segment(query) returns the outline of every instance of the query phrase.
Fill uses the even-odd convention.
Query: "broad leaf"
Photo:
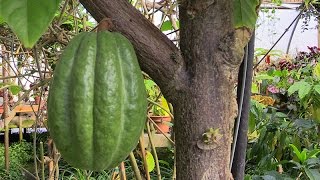
[[[248,140],[249,142],[253,142],[259,138],[259,135],[257,131],[256,130],[254,131],[250,134],[248,134]]]
[[[304,157],[302,157],[300,152],[296,146],[292,144],[289,144],[289,145],[293,150],[293,151],[296,155],[299,160],[302,161],[302,158]]]
[[[320,77],[320,63],[318,63],[315,67],[313,71],[313,75],[319,79]]]
[[[287,114],[280,112],[276,112],[275,115],[276,117],[281,118],[286,118],[289,116]]]
[[[316,166],[320,164],[320,159],[315,157],[310,157],[312,158],[308,158],[305,164],[308,166],[306,167],[312,168],[310,167]]]
[[[249,132],[247,133],[250,133],[254,131],[256,126],[256,119],[253,113],[251,112],[250,111],[249,121],[248,128]]]
[[[277,178],[273,176],[269,175],[264,175],[263,177],[262,175],[263,180],[277,180]]]
[[[5,22],[3,18],[0,16],[0,25],[4,23]]]
[[[312,151],[308,153],[308,157],[306,158],[317,158],[317,156],[320,152],[320,149],[316,149],[312,150]]]
[[[158,160],[159,164],[162,164],[166,166],[170,167],[170,163],[167,162],[163,160]]]
[[[298,95],[300,99],[303,99],[311,90],[312,86],[311,85],[307,83],[306,85],[301,87],[298,92]]]
[[[10,92],[14,95],[17,95],[22,89],[21,87],[15,84],[9,83],[0,83],[0,90],[5,89],[3,88],[8,88]]]
[[[148,80],[144,80],[144,85],[145,83],[146,90],[151,91],[154,86],[156,86],[156,83],[154,81],[147,79]]]
[[[294,92],[298,91],[299,98],[302,99],[309,93],[312,87],[310,84],[304,81],[298,81],[300,82],[295,82],[288,90],[288,94],[289,96],[293,94]]]
[[[318,169],[310,169],[306,168],[304,169],[306,174],[310,180],[319,180],[320,178],[320,174]]]
[[[274,78],[275,77],[265,74],[259,74],[254,78],[257,80],[273,80]]]
[[[274,171],[269,171],[265,173],[263,177],[262,175],[261,178],[264,180],[286,180],[289,178],[287,177],[283,174],[278,173],[280,172]]]
[[[19,38],[26,47],[31,48],[46,30],[53,18],[55,13],[57,10],[61,1],[62,0],[4,0],[0,0],[0,15],[3,19],[10,27],[13,31]]]
[[[294,83],[294,84],[290,86],[288,90],[288,94],[289,96],[293,94],[294,92],[298,91],[301,85],[301,81],[297,82]]]
[[[22,90],[20,86],[16,85],[10,85],[9,87],[9,91],[14,95],[16,95]]]
[[[255,93],[258,94],[259,92],[259,88],[257,84],[258,83],[252,83],[251,92],[251,93]]]
[[[310,112],[311,117],[316,123],[320,123],[320,109],[318,105],[314,104],[312,104],[309,109],[309,114]]]
[[[235,28],[239,28],[244,27],[252,29],[255,27],[256,21],[258,17],[257,11],[258,5],[259,7],[260,1],[258,0],[235,0],[233,1],[234,15],[234,24]]]
[[[307,151],[305,148],[301,153],[301,162],[304,163],[307,159]]]
[[[305,119],[296,119],[293,124],[296,128],[305,128],[303,129],[315,128],[316,125],[314,121],[310,121]]]
[[[146,151],[146,162],[148,167],[148,171],[150,172],[154,170],[155,166],[155,161],[153,155],[148,151]]]
[[[164,22],[161,27],[161,31],[165,31],[172,30],[173,29],[171,21],[168,20]]]
[[[320,95],[320,85],[318,84],[314,86],[314,90]]]

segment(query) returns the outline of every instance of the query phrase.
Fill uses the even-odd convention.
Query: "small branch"
[[[59,19],[58,17],[57,24],[60,25],[63,15],[66,9],[67,5],[69,2],[69,0],[66,0],[64,4],[63,5],[62,10],[60,12]]]
[[[27,74],[22,74],[24,75],[20,74],[22,75],[12,76],[0,77],[0,80],[10,79],[14,79],[20,77],[30,76],[34,73],[29,73]]]
[[[145,171],[146,177],[147,180],[150,180],[150,175],[148,170],[148,166],[146,158],[146,154],[144,144],[144,134],[142,131],[142,133],[139,140],[139,144],[141,152],[142,159]]]
[[[126,177],[125,166],[124,162],[121,162],[120,165],[120,180],[126,180],[127,178]]]
[[[41,80],[45,79],[44,78],[42,73],[41,72],[40,61],[39,60],[37,48],[35,45],[33,50],[34,52],[34,58],[36,62],[37,67],[39,74]]]
[[[33,179],[37,179],[33,174],[23,167],[18,164],[17,165],[24,173],[29,174],[27,175],[33,178]]]
[[[161,31],[150,22],[126,0],[79,0],[82,4],[99,23],[105,17],[111,18],[116,31],[120,32],[131,41],[136,51],[141,69],[151,76],[159,86],[165,96],[170,102],[176,92],[176,91],[186,87],[185,85],[186,81],[184,80],[187,76],[185,69],[185,65],[179,50],[172,41],[165,36]]]
[[[24,93],[21,97],[19,97],[18,101],[10,108],[13,109],[17,106],[20,104],[19,103],[27,97],[28,97],[31,91],[39,87],[41,87],[50,82],[51,78],[46,78],[48,79],[45,79],[37,84],[33,86],[33,87],[26,91]]]
[[[153,142],[152,135],[151,133],[149,121],[146,122],[147,127],[147,131],[149,139],[149,141],[151,146],[152,152],[155,162],[157,172],[157,176],[158,180],[161,180],[161,174],[160,169],[159,162],[155,146]]]
[[[45,170],[44,166],[45,164],[44,157],[44,153],[43,142],[40,142],[40,151],[41,165],[41,174],[42,180],[45,180]]]
[[[5,161],[4,163],[6,172],[9,173],[10,160],[9,151],[9,131],[8,107],[9,103],[8,102],[8,89],[6,88],[2,90],[3,92],[3,112],[2,116],[4,120],[5,135],[4,140],[5,147],[4,151]],[[3,63],[2,68],[2,73],[3,77],[5,77],[9,74],[8,71],[7,67],[7,63]],[[3,53],[2,56],[2,60],[3,60],[7,62],[7,59],[8,57],[6,53]],[[5,50],[5,46],[3,46],[2,45],[1,50]],[[3,83],[7,83],[8,80],[3,80]]]
[[[174,118],[174,116],[170,113],[172,112],[170,112],[159,104],[159,103],[153,101],[149,99],[147,99],[148,101],[149,102],[154,105],[155,105],[159,107],[169,114],[169,115],[173,120]]]
[[[133,152],[130,152],[129,157],[132,169],[133,169],[135,176],[136,180],[142,180],[139,168],[138,167],[136,160],[134,156]]]
[[[168,139],[171,144],[175,146],[175,145],[174,141],[169,138],[166,134],[167,133],[164,133],[158,125],[149,117],[148,116],[148,120],[152,123],[153,123],[153,124],[156,128],[156,129],[160,131],[161,133],[162,134]]]
[[[148,10],[146,4],[146,0],[140,0],[141,3],[144,10],[144,14],[148,15],[146,14],[148,14]]]

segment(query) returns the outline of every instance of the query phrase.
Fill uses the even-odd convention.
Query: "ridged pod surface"
[[[146,118],[146,111],[147,105],[145,88],[140,68],[133,48],[131,44],[125,37],[118,33],[104,32],[85,32],[78,35],[71,41],[62,54],[54,72],[54,76],[50,86],[48,104],[48,124],[51,135],[55,143],[63,158],[72,166],[89,170],[102,170],[112,168],[120,164],[135,147],[141,134]]]

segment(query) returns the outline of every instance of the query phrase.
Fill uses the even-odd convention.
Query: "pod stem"
[[[96,28],[97,28],[97,32],[106,31],[112,31],[114,26],[112,22],[111,18],[103,18],[99,23]]]

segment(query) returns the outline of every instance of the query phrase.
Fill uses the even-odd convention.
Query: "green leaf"
[[[165,31],[172,30],[173,29],[171,21],[168,20],[164,22],[161,27],[161,31]]]
[[[258,80],[273,80],[274,78],[275,77],[265,74],[260,74],[256,76],[255,79]]]
[[[153,155],[148,151],[146,151],[146,161],[148,168],[148,172],[154,171],[153,170],[155,167],[155,161]]]
[[[297,84],[300,82],[295,82],[294,84],[290,86],[288,90],[288,94],[289,96],[293,94],[295,92],[299,90],[300,86],[300,84]]]
[[[259,7],[260,1],[258,0],[235,0],[233,1],[234,17],[234,24],[235,28],[247,27],[248,28],[252,29],[255,27],[256,21],[258,17],[257,10],[258,5]]]
[[[315,149],[310,152],[308,154],[307,158],[317,158],[317,156],[320,152],[320,149]]]
[[[268,171],[264,174],[265,175],[260,177],[264,180],[283,180],[287,179],[284,174],[281,174],[276,171]]]
[[[0,83],[0,90],[4,88],[8,88],[9,90],[13,95],[17,95],[22,89],[21,87],[15,84],[9,83]]]
[[[144,82],[145,86],[148,91],[152,90],[153,87],[157,85],[156,84],[154,81],[147,79],[148,80],[144,80]]]
[[[261,176],[263,180],[277,180],[277,178],[273,176],[269,175],[263,175],[265,176]]]
[[[302,99],[311,91],[312,86],[310,84],[306,83],[305,86],[303,86],[299,89],[298,94],[299,98]]]
[[[320,163],[320,159],[318,158],[310,158],[306,160],[305,165],[306,167],[310,168],[318,166]]]
[[[320,77],[320,63],[318,63],[315,67],[313,71],[313,75],[319,79]]]
[[[319,105],[314,102],[310,107],[309,110],[309,112],[311,116],[310,116],[315,122],[319,124],[320,122],[320,110]]]
[[[302,157],[300,152],[296,146],[292,144],[289,144],[289,145],[293,150],[293,151],[301,162],[302,158]]]
[[[253,113],[251,112],[250,111],[249,122],[248,127],[249,133],[251,133],[255,130],[256,124],[256,119]]]
[[[318,179],[319,180],[320,178],[320,174],[318,169],[312,169],[304,168],[306,174],[310,180],[317,180]]]
[[[288,161],[296,166],[295,168],[300,169],[303,167],[300,163],[293,160]]]
[[[159,160],[159,164],[162,164],[166,166],[170,167],[170,163],[167,162],[163,160]]]
[[[3,18],[0,16],[0,25],[4,23],[5,22]]]
[[[22,90],[20,86],[16,85],[10,85],[9,87],[9,91],[14,95],[16,95]]]
[[[307,82],[303,81],[298,81],[300,82],[295,82],[288,90],[288,94],[289,96],[293,94],[294,92],[298,91],[299,98],[302,99],[311,91],[312,86]]]
[[[318,84],[314,86],[314,90],[320,95],[320,85]]]
[[[257,93],[258,94],[259,93],[259,89],[257,83],[252,83],[251,92],[253,93]]]
[[[26,47],[31,48],[46,30],[53,18],[55,13],[57,10],[61,1],[62,0],[40,0],[42,1],[36,0],[0,0],[0,15],[13,31],[19,38]]]
[[[305,148],[301,153],[301,162],[304,163],[307,159],[307,151]]]
[[[287,114],[280,112],[276,112],[275,115],[276,117],[281,118],[286,118],[289,116]]]
[[[303,128],[305,129],[314,128],[316,124],[315,123],[314,121],[310,121],[305,119],[296,119],[293,124],[296,128]]]

